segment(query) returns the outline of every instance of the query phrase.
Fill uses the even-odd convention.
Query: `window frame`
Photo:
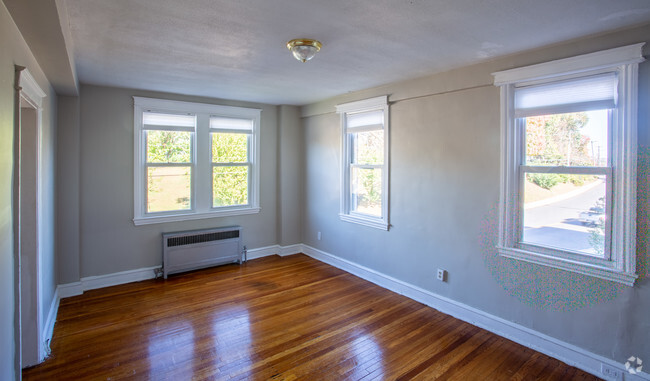
[[[501,165],[498,252],[502,256],[587,275],[632,286],[637,277],[636,270],[636,188],[638,64],[644,61],[642,54],[643,43],[631,45],[549,62],[493,73],[495,86],[499,86],[501,95]],[[579,169],[580,173],[607,171],[607,228],[610,234],[605,244],[609,246],[609,253],[604,259],[594,258],[584,255],[574,255],[565,250],[559,250],[523,243],[523,178],[527,170],[541,171],[545,169],[535,166],[525,166],[525,118],[515,116],[515,92],[518,87],[533,84],[541,84],[567,80],[576,80],[590,76],[613,72],[618,75],[618,103],[610,113],[609,142],[610,150],[608,167]],[[547,169],[563,170],[561,166]],[[573,167],[565,167],[564,171],[571,171]]]
[[[373,98],[337,105],[336,112],[340,114],[341,126],[341,169],[340,173],[341,179],[340,212],[339,216],[341,220],[383,230],[389,230],[389,181],[390,139],[388,96],[381,96]],[[356,167],[369,167],[381,169],[382,179],[381,192],[381,216],[373,216],[352,210],[351,168]],[[352,163],[353,158],[352,151],[352,134],[359,132],[373,131],[376,130],[384,130],[383,164],[361,165]],[[383,125],[364,126],[348,128],[348,115],[373,111],[381,111],[383,115]]]
[[[200,219],[260,213],[260,203],[260,167],[259,162],[261,109],[218,105],[141,97],[134,96],[134,225],[140,225]],[[190,209],[147,213],[147,172],[148,164],[146,160],[146,131],[151,130],[143,125],[143,116],[144,112],[196,115],[196,122],[191,141],[192,168]],[[251,119],[253,124],[249,140],[248,154],[250,162],[248,192],[248,204],[220,207],[213,207],[212,170],[212,144],[210,133],[216,129],[210,129],[210,120],[212,116],[230,118]],[[182,127],[183,132],[191,129]],[[160,128],[166,131],[174,128]]]

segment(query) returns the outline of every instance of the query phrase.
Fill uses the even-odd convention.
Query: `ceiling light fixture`
[[[296,59],[300,61],[305,62],[313,58],[316,53],[321,49],[322,45],[319,41],[310,39],[293,39],[287,43],[287,47],[293,54]]]

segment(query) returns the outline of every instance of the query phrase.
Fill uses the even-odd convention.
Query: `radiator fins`
[[[167,239],[167,246],[170,247],[188,245],[199,243],[207,242],[216,241],[235,238],[239,238],[240,233],[239,230],[232,230],[230,231],[217,232],[209,233],[192,235],[175,237],[171,237]]]

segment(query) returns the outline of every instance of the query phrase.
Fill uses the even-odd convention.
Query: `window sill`
[[[133,219],[134,224],[137,226],[142,225],[162,223],[183,221],[203,219],[241,215],[256,214],[260,212],[261,208],[259,207],[255,207],[251,208],[247,207],[248,208],[232,209],[202,213],[195,213],[179,214],[160,216],[138,217]]]
[[[632,287],[638,276],[633,273],[627,273],[613,268],[594,265],[576,261],[546,255],[526,250],[497,246],[498,251],[500,256],[521,260],[532,263],[572,272],[590,276],[605,280],[621,283]]]
[[[387,231],[389,230],[389,224],[385,220],[381,219],[366,218],[362,217],[345,214],[339,214],[341,220],[362,225]]]

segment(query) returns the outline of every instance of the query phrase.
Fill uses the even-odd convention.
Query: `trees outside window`
[[[134,132],[135,136],[134,158],[134,223],[143,224],[254,213],[259,212],[259,136],[260,110],[253,109],[134,97]]]
[[[642,43],[555,61],[494,73],[496,85],[501,87],[502,169],[498,251],[503,256],[632,285],[636,278],[635,233],[637,79],[638,63],[642,62]]]
[[[341,205],[340,216],[342,220],[381,229],[388,230],[388,196],[389,184],[388,171],[389,133],[387,96],[374,98],[345,104],[337,106],[337,112],[341,114],[342,163],[341,172]]]

